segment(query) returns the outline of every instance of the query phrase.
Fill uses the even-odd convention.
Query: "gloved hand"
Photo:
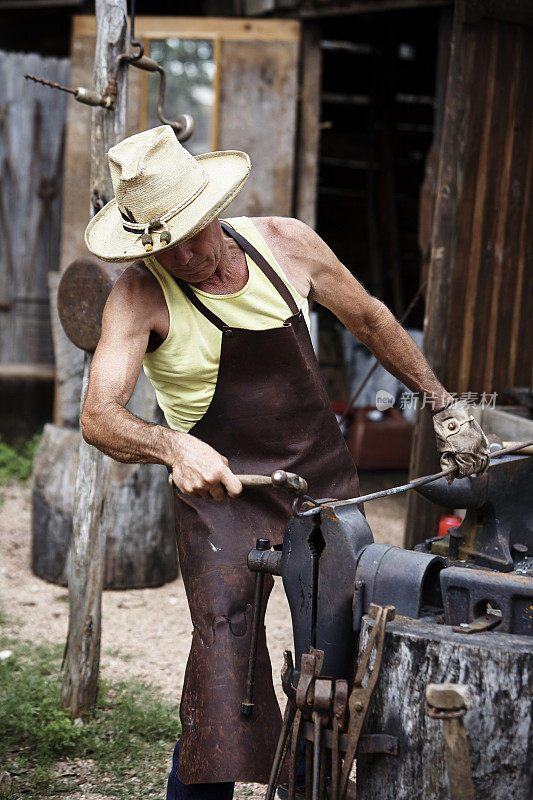
[[[450,485],[455,478],[462,478],[473,474],[482,475],[489,466],[489,443],[484,433],[471,414],[468,405],[462,401],[456,401],[448,407],[437,412],[433,416],[433,423],[436,436],[441,468],[446,469],[451,466],[457,466],[457,471],[446,476],[447,481]]]

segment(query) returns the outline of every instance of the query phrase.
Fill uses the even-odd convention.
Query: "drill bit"
[[[76,95],[77,93],[77,89],[66,87],[54,82],[39,78],[30,74],[25,74],[24,78],[40,84]]]

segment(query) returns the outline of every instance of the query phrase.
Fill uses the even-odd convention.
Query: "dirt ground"
[[[108,680],[126,680],[135,678],[158,686],[165,697],[177,701],[180,696],[191,631],[191,623],[182,582],[179,577],[174,581],[156,589],[103,592],[101,673]],[[15,484],[3,490],[4,501],[0,508],[0,607],[9,619],[3,632],[36,642],[63,643],[66,637],[68,622],[68,593],[66,589],[39,579],[31,571],[31,488]],[[280,674],[284,649],[292,649],[290,615],[280,579],[276,579],[267,614],[267,634],[278,698],[283,703]],[[402,544],[406,502],[406,494],[367,504],[366,513],[376,541]],[[406,482],[405,472],[369,473],[361,475],[361,491],[368,492]],[[236,791],[236,797],[259,798],[265,795],[258,786],[241,784]],[[78,793],[64,800],[100,800],[103,796],[86,785]]]

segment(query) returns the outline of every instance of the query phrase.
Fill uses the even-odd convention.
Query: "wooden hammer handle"
[[[250,487],[273,486],[271,476],[267,476],[251,474],[237,474],[236,476],[245,487]]]

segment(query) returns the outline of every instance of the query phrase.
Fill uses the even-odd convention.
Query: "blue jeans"
[[[173,762],[172,769],[169,775],[167,786],[166,800],[232,800],[234,791],[234,783],[228,782],[193,784],[187,785],[182,783],[178,778],[179,746],[179,739],[173,752]]]

